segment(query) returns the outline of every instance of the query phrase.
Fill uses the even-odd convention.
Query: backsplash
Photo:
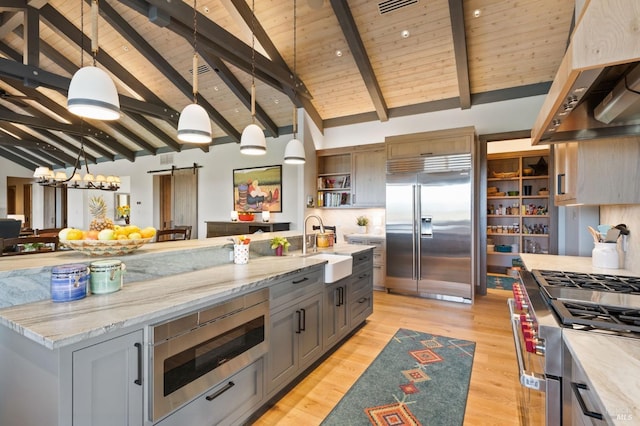
[[[355,219],[360,216],[365,216],[369,219],[369,223],[367,227],[367,234],[384,235],[385,217],[385,209],[379,208],[373,208],[371,209],[308,209],[306,214],[316,214],[322,218],[323,224],[337,227],[338,238],[339,242],[344,241],[344,235],[349,234],[354,234],[360,232]],[[310,223],[309,227],[316,222]]]
[[[640,205],[604,205],[600,207],[600,222],[603,224],[609,224],[613,226],[620,224],[625,224],[631,232],[628,238],[628,244],[627,251],[625,255],[625,269],[629,270],[640,275]]]

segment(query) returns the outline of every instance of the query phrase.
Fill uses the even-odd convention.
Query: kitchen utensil
[[[595,243],[599,243],[600,241],[600,235],[593,227],[589,226],[588,225],[588,229],[593,238]]]
[[[625,224],[619,224],[615,226],[615,228],[620,230],[620,235],[629,235],[630,231],[628,229]]]
[[[604,241],[606,243],[615,243],[620,235],[620,230],[616,228],[612,228],[607,231]]]

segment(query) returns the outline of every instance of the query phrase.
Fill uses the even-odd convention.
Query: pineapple
[[[114,224],[112,220],[106,217],[107,206],[102,196],[92,196],[89,201],[89,211],[93,218],[90,224],[89,230],[100,231],[106,229],[114,229]]]

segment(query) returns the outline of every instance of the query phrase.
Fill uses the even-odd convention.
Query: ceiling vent
[[[380,15],[383,15],[414,4],[417,4],[419,0],[386,0],[378,3],[378,7]]]
[[[211,69],[207,64],[204,64],[199,66],[198,67],[197,69],[198,75],[201,75],[210,71],[211,71]],[[190,69],[188,73],[193,74],[193,69]]]
[[[162,165],[166,165],[173,164],[174,162],[174,155],[172,154],[162,154],[164,155],[160,155],[160,164]]]

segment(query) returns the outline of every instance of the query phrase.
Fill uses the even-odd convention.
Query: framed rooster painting
[[[276,212],[282,212],[282,165],[274,165],[254,168],[236,169],[233,170],[233,184],[234,210],[241,212],[259,212],[263,211]]]

